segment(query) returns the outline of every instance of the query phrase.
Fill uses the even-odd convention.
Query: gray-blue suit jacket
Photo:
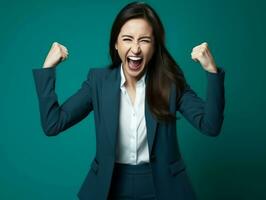
[[[81,88],[61,105],[58,104],[57,97],[55,90],[56,68],[38,69],[32,69],[39,103],[41,123],[44,133],[48,136],[54,136],[67,129],[82,120],[93,110],[96,129],[96,154],[91,163],[90,169],[77,195],[82,200],[106,200],[109,192],[115,160],[115,154],[116,140],[118,131],[120,96],[120,83],[121,79],[119,65],[116,69],[100,68],[90,69],[86,80],[82,83]],[[157,121],[152,115],[146,101],[145,106],[145,114],[150,161],[157,200],[182,200],[195,199],[194,191],[186,172],[186,167],[180,153],[177,139],[176,122],[164,123]],[[223,114],[225,102],[224,93],[224,79],[225,71],[220,67],[217,74],[206,72],[208,84],[207,87],[207,96],[206,100],[202,100],[188,85],[182,95],[180,101],[176,102],[176,93],[173,86],[170,97],[170,112],[176,114],[177,110],[196,128],[201,132],[210,136],[217,136],[220,132],[223,121]]]

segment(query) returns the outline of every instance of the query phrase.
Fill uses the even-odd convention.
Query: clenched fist
[[[54,42],[47,56],[43,65],[43,68],[47,68],[54,67],[66,59],[67,59],[68,55],[68,51],[66,47],[56,42]]]
[[[214,73],[217,73],[217,68],[212,55],[210,51],[207,43],[205,42],[193,48],[192,52],[191,53],[191,57],[194,61],[199,62],[206,71]]]

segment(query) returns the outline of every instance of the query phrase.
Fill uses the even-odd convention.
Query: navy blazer
[[[41,123],[44,133],[48,136],[54,136],[67,129],[82,120],[93,110],[96,130],[96,154],[92,161],[87,175],[77,195],[82,200],[106,200],[108,197],[113,171],[115,160],[115,153],[116,141],[118,130],[120,98],[120,83],[121,79],[119,65],[116,69],[102,68],[95,68],[89,70],[86,80],[81,84],[81,88],[61,105],[58,104],[57,96],[55,90],[56,72],[56,68],[48,68],[32,69],[38,98],[40,113]],[[150,164],[152,169],[153,179],[157,200],[182,200],[195,199],[195,194],[186,171],[186,167],[179,150],[176,131],[176,121],[167,123],[157,121],[152,114],[146,102],[145,103],[145,115],[147,130],[147,137],[149,150]],[[218,74],[207,72],[207,98],[203,101],[187,84],[179,102],[176,99],[176,93],[174,87],[171,88],[169,111],[174,114],[178,111],[197,129],[204,134],[211,136],[217,136],[220,132],[223,121],[223,114],[225,102],[224,95],[224,77],[225,73],[223,69],[219,67]]]

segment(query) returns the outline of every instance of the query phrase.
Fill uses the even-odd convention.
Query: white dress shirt
[[[134,165],[149,162],[149,155],[147,138],[147,134],[145,116],[145,82],[146,73],[137,81],[136,86],[136,94],[134,104],[133,106],[129,95],[125,86],[126,79],[125,78],[123,69],[121,63],[120,75],[121,73],[121,82],[120,87],[121,91],[120,96],[119,129],[117,138],[116,155],[116,162],[119,163],[130,164]]]

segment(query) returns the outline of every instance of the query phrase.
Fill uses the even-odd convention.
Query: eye
[[[141,40],[141,42],[148,43],[150,43],[150,40]]]
[[[123,41],[130,41],[130,39],[128,38],[124,38]]]

